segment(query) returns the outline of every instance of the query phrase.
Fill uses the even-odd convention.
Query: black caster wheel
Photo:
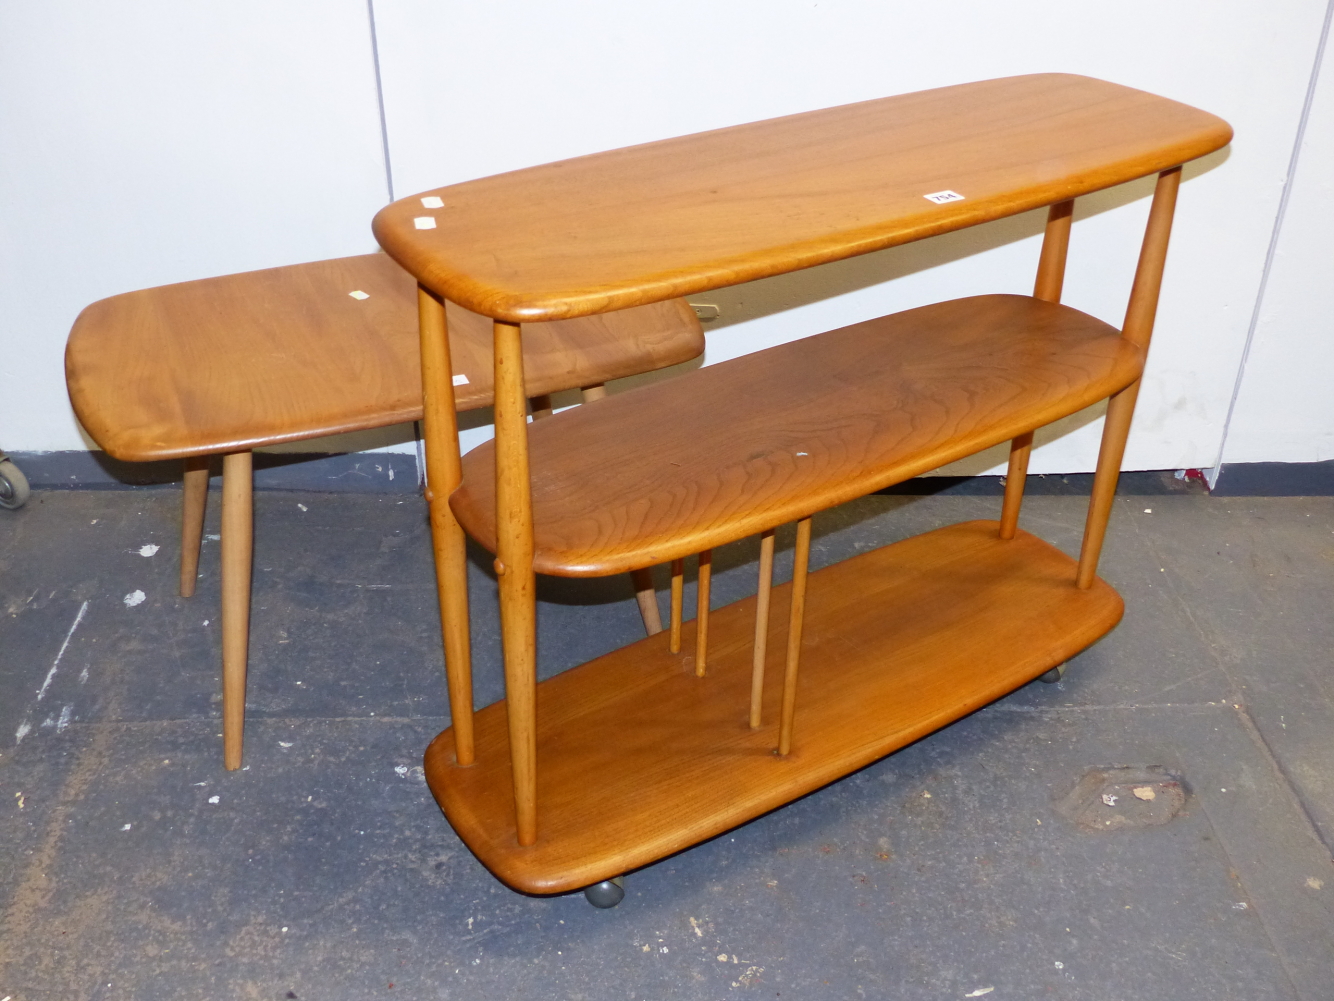
[[[1066,672],[1067,663],[1062,663],[1042,674],[1038,680],[1044,683],[1051,684],[1059,682],[1063,677]]]
[[[29,485],[23,473],[8,458],[0,462],[0,507],[7,509],[17,509],[25,504],[29,496]]]
[[[623,900],[625,894],[623,877],[616,878],[598,883],[585,889],[584,894],[587,900],[592,906],[603,909],[615,907]]]

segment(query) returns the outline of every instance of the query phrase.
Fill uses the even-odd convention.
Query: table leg
[[[472,765],[474,758],[472,689],[465,536],[447,501],[462,479],[452,369],[444,302],[432,293],[419,285],[418,304],[423,386],[423,427],[427,471],[425,496],[428,504],[443,638],[446,674],[456,758],[460,766]]]
[[[807,517],[797,522],[794,568],[791,591],[791,605],[787,654],[785,670],[778,753],[785,756],[790,753],[795,713],[796,687],[800,656],[808,576],[809,554],[811,535],[811,518]]]
[[[766,656],[774,551],[774,528],[761,533],[761,544],[752,671],[751,698],[749,724],[752,729],[760,728]]]
[[[520,325],[494,321],[496,453],[497,559],[506,695],[518,843],[524,846],[535,844],[537,834],[536,799],[536,623],[533,525]]]
[[[1067,256],[1074,201],[1068,200],[1050,206],[1036,278],[1033,297],[1054,303],[1060,301]],[[1017,437],[1012,441],[999,533],[1001,539],[1014,539],[1023,497],[1032,444],[1032,432]]]
[[[674,654],[679,653],[681,648],[682,618],[683,614],[684,558],[671,561],[669,640],[669,651]]]
[[[252,452],[246,451],[224,456],[221,531],[221,621],[222,625],[223,685],[224,767],[231,771],[241,767],[243,739],[253,551],[253,489]]]
[[[207,456],[187,457],[184,461],[180,563],[180,595],[189,598],[195,591],[202,538],[209,478],[209,461]]]
[[[710,610],[712,549],[701,551],[698,557],[695,675],[703,678],[706,673],[709,614]]]
[[[1152,334],[1182,168],[1176,167],[1159,174],[1122,332],[1123,337],[1147,351]],[[1089,506],[1076,580],[1077,586],[1084,590],[1091,587],[1097,568],[1141,380],[1137,380],[1110,399]]]

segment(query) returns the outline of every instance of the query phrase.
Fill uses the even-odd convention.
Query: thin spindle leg
[[[1122,332],[1124,338],[1147,351],[1153,329],[1181,172],[1179,166],[1159,174]],[[1089,507],[1076,581],[1078,588],[1089,589],[1095,577],[1140,384],[1139,379],[1112,397],[1109,403]]]
[[[520,325],[494,321],[497,542],[496,570],[499,582],[502,637],[506,685],[506,699],[518,843],[524,847],[535,843],[537,836],[536,793],[536,631],[534,542]]]
[[[673,654],[681,652],[682,617],[683,613],[684,558],[671,561],[670,621],[669,650]]]
[[[753,730],[761,725],[761,715],[768,632],[774,549],[774,529],[761,533],[761,546],[759,570],[759,584],[757,597],[755,634],[753,650],[751,697],[749,724]]]
[[[182,521],[180,563],[180,594],[184,597],[192,597],[196,585],[209,479],[209,462],[206,456],[185,458],[182,499]]]
[[[465,535],[448,504],[448,497],[462,480],[451,358],[443,301],[419,285],[418,294],[420,344],[423,386],[423,427],[427,473],[425,496],[428,503],[444,649],[447,685],[456,758],[461,767],[474,763],[473,708]]]
[[[1067,257],[1074,202],[1069,200],[1050,206],[1036,278],[1033,297],[1054,303],[1060,301]],[[1012,441],[1000,525],[1000,539],[1013,539],[1016,533],[1032,445],[1032,432],[1017,437]]]
[[[708,630],[710,605],[712,549],[701,551],[698,558],[696,650],[695,671],[696,677],[704,677],[706,673],[707,659]]]
[[[1030,432],[1018,436],[1012,440],[1000,523],[999,538],[1006,540],[1013,539],[1016,533],[1019,515],[1024,493],[1028,465],[1034,435]]]
[[[811,530],[811,520],[808,516],[797,523],[794,568],[791,591],[791,607],[781,715],[779,746],[779,755],[787,755],[791,748],[796,702],[796,691],[806,598]]]
[[[239,769],[242,759],[253,549],[253,491],[252,452],[247,451],[224,456],[221,531],[221,609],[223,664],[223,685],[224,767],[229,770]]]
[[[647,635],[655,635],[663,630],[656,592],[653,581],[651,568],[641,568],[631,572],[632,581],[636,594],[636,599]]]

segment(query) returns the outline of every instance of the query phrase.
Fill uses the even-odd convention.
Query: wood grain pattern
[[[202,280],[127,293],[91,304],[76,319],[66,350],[67,383],[76,414],[95,441],[117,459],[141,461],[223,453],[415,420],[422,414],[416,282],[384,254],[375,254]],[[699,355],[705,346],[699,321],[687,304],[677,300],[630,312],[608,314],[571,323],[525,325],[524,334],[530,396],[574,388],[676,364]],[[447,310],[455,372],[470,379],[455,392],[458,410],[476,409],[492,403],[492,322],[450,302]],[[351,291],[366,292],[368,299],[352,299]]]
[[[1117,392],[1140,374],[1144,354],[1110,326],[1075,310],[1022,296],[979,296],[916,309],[769,349],[565,412],[529,429],[537,572],[569,576],[598,576],[669,561],[808,515],[922,473],[1055,420]],[[494,443],[486,443],[463,457],[463,483],[450,502],[467,532],[495,551]]]
[[[754,598],[713,611],[709,676],[697,679],[686,658],[670,656],[663,633],[543,681],[537,716],[539,838],[529,849],[515,842],[504,702],[477,713],[478,762],[471,769],[454,766],[450,730],[437,737],[425,754],[426,780],[450,821],[471,850],[502,880],[522,892],[555,893],[576,889],[641,866],[731,828],[878,759],[1001,696],[1083,649],[1114,626],[1123,613],[1120,596],[1100,580],[1087,592],[1073,586],[1075,561],[1025,532],[1004,543],[994,521],[951,525],[810,574],[797,699],[800,717],[788,756],[775,756],[781,691],[772,685],[762,729],[746,725]],[[781,645],[787,629],[788,584],[775,588],[771,641]]]
[[[1032,209],[1163,170],[1218,149],[1230,140],[1231,128],[1218,117],[1161,97],[1082,76],[1043,74],[971,83],[805,113],[582,157],[435,189],[445,208],[424,210],[420,195],[402,199],[378,212],[372,227],[383,248],[429,287],[479,313],[516,322],[569,318],[686,295],[861,254]],[[948,189],[965,198],[937,205],[923,197]],[[416,230],[413,219],[428,215],[436,219],[435,229]]]

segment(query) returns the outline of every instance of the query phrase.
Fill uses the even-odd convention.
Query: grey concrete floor
[[[1331,672],[1334,499],[1224,499],[1187,495],[1118,498],[1102,570],[1128,603],[1123,624],[1075,660],[1060,685],[1031,685],[911,747],[770,815],[630,876],[624,904],[595,911],[580,896],[526,898],[495,882],[454,835],[422,781],[420,754],[447,716],[424,508],[413,496],[265,492],[258,495],[255,589],[245,771],[224,773],[220,758],[217,541],[206,540],[197,596],[178,597],[175,491],[37,492],[27,508],[0,517],[0,999],[730,998],[1246,999],[1334,999],[1334,676]],[[640,635],[627,580],[542,582],[540,672],[548,676]],[[1066,819],[1056,805],[1088,768],[1156,764],[1181,777],[1189,795],[1180,814],[1164,825],[1089,831]],[[874,496],[816,518],[817,565],[942,524],[996,513],[994,498]],[[477,559],[473,582],[479,706],[502,696],[493,582]],[[1031,496],[1023,526],[1070,552],[1077,549],[1085,502],[1082,497]],[[717,605],[754,590],[755,547],[743,543],[718,553]]]

